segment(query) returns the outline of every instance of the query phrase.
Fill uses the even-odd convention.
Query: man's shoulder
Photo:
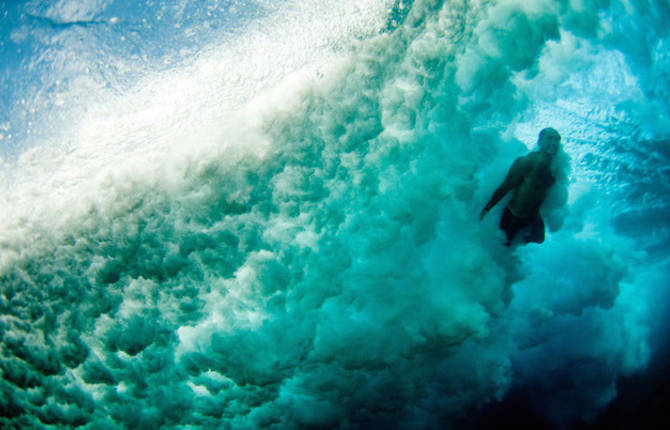
[[[527,167],[531,167],[543,161],[543,155],[538,151],[534,151],[522,156],[518,157],[514,162]]]
[[[515,159],[512,166],[516,169],[524,169],[528,168],[533,165],[536,161],[536,156],[534,152],[521,156]]]

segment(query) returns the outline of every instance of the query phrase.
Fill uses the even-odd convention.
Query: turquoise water
[[[518,390],[533,392],[531,408],[556,427],[592,421],[620,394],[616,381],[644,371],[664,349],[670,239],[668,227],[669,61],[666,1],[353,1],[258,1],[154,2],[65,0],[49,3],[1,1],[0,224],[0,424],[10,428],[81,426],[88,428],[445,428]],[[507,248],[497,225],[504,201],[481,222],[478,214],[516,157],[534,148],[540,128],[554,126],[563,136],[559,182],[542,212],[548,227],[546,243]]]

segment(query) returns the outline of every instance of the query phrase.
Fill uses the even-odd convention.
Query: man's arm
[[[492,196],[481,212],[480,219],[483,219],[487,212],[492,208],[510,191],[514,189],[522,182],[527,163],[525,161],[525,157],[518,157],[513,163],[508,172],[506,177],[502,183],[494,192]]]

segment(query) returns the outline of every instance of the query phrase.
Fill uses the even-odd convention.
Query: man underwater
[[[487,212],[497,204],[508,192],[513,191],[513,195],[501,218],[499,226],[506,233],[507,239],[506,246],[510,246],[513,240],[521,230],[529,228],[529,232],[523,239],[524,243],[534,242],[543,243],[545,235],[545,224],[539,213],[539,209],[547,196],[556,179],[552,173],[552,162],[558,152],[561,138],[560,134],[553,128],[545,128],[539,132],[538,143],[538,150],[518,158],[514,161],[501,185],[495,190],[492,196],[481,212],[480,219],[483,219]]]

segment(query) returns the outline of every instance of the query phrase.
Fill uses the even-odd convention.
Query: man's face
[[[542,137],[539,143],[540,150],[545,153],[552,156],[557,154],[559,148],[560,142],[560,137],[557,133],[547,132]]]

